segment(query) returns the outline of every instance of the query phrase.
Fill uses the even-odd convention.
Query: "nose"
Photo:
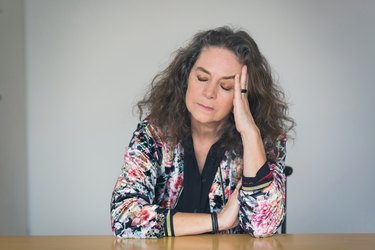
[[[206,98],[211,99],[215,99],[217,95],[217,84],[213,81],[209,81],[205,86],[204,91],[203,89],[203,94]]]

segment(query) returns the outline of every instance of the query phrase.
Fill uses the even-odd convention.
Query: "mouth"
[[[209,106],[204,105],[200,103],[197,103],[198,106],[202,109],[206,111],[212,111],[215,109]]]

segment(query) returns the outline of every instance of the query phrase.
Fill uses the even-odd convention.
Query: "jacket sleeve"
[[[243,177],[243,183],[239,193],[240,210],[239,215],[240,227],[246,232],[256,237],[266,237],[275,234],[285,215],[285,176],[284,172],[286,151],[286,138],[284,137],[277,141],[274,156],[275,161],[267,161],[263,167],[258,172],[256,178],[247,178]]]
[[[156,238],[164,236],[164,223],[168,210],[157,205],[153,204],[155,196],[155,189],[157,174],[157,167],[161,161],[161,157],[160,148],[152,136],[148,126],[141,123],[136,130],[124,155],[124,164],[122,168],[122,172],[115,185],[111,201],[111,216],[112,230],[115,236],[130,238]]]

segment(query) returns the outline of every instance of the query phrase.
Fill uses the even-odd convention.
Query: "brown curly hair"
[[[285,96],[281,89],[274,82],[269,64],[259,50],[257,45],[247,32],[225,26],[197,33],[188,45],[177,50],[174,58],[167,68],[156,75],[153,79],[149,90],[143,99],[137,103],[140,120],[146,112],[151,122],[160,128],[166,137],[175,145],[185,138],[191,135],[190,118],[185,102],[185,96],[187,89],[188,76],[203,48],[212,47],[218,47],[227,49],[235,54],[241,63],[247,65],[249,78],[248,97],[252,115],[260,131],[267,151],[273,151],[275,143],[279,137],[287,134],[295,125],[294,120],[287,115],[288,107],[284,100]],[[221,132],[221,136],[223,143],[222,147],[236,154],[242,154],[242,142],[239,134],[235,127],[233,114],[231,114]]]

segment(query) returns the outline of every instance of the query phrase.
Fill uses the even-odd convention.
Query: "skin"
[[[240,133],[243,144],[244,153],[243,157],[244,165],[243,175],[247,177],[254,177],[259,169],[266,161],[266,156],[263,143],[260,132],[253,119],[247,97],[248,93],[241,93],[241,89],[248,89],[247,74],[247,67],[241,63],[234,53],[224,48],[213,47],[203,49],[192,69],[189,75],[185,102],[191,118],[192,135],[195,153],[200,172],[202,171],[208,152],[211,147],[219,138],[218,132],[225,122],[231,112],[233,112],[237,131]],[[174,224],[174,231],[176,236],[183,235],[199,234],[212,231],[211,217],[209,214],[183,213],[180,212],[175,214],[173,218]],[[240,181],[223,209],[218,215],[219,230],[224,230],[232,228],[238,225],[239,204],[237,200],[239,189],[242,186]]]

